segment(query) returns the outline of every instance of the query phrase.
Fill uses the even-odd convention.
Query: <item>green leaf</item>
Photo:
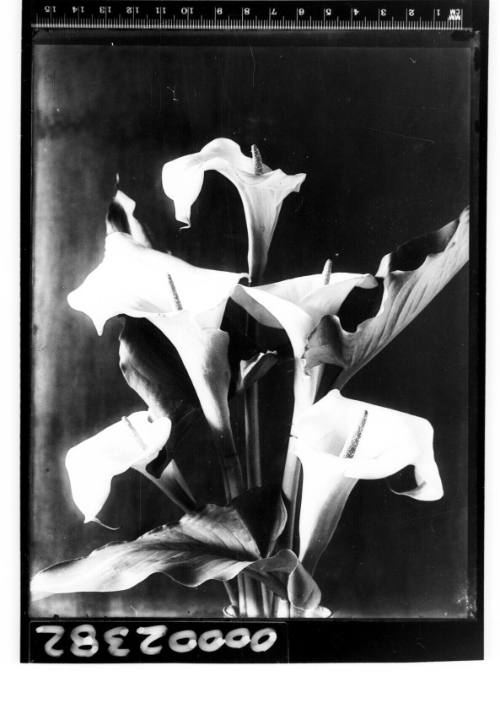
[[[280,489],[268,485],[263,487],[253,488],[234,499],[233,504],[249,529],[263,555],[267,554],[268,549],[274,547],[275,542],[282,533],[286,523],[287,513],[281,496]]]
[[[120,359],[120,368],[125,379],[129,385],[146,403],[153,418],[168,416],[174,423],[193,409],[200,407],[194,388],[182,361],[175,347],[162,332],[147,320],[127,317],[119,337],[120,345],[119,353]]]
[[[234,508],[208,505],[199,513],[183,516],[178,523],[165,525],[151,531],[130,542],[112,543],[96,550],[86,557],[53,566],[35,576],[31,588],[36,595],[73,592],[106,592],[123,590],[132,587],[154,573],[163,572],[186,586],[197,586],[210,579],[228,581],[260,557],[257,546],[247,528]]]
[[[245,569],[245,573],[256,580],[265,584],[277,595],[288,600],[288,594],[287,581],[288,577],[295,569],[299,561],[294,552],[285,548],[274,555],[254,562]]]
[[[317,584],[309,573],[305,569],[291,550],[281,550],[273,556],[255,562],[247,567],[244,572],[267,585],[275,594],[289,601],[293,606],[302,610],[311,610],[318,607],[321,599],[321,592]]]
[[[319,606],[321,598],[321,592],[318,586],[312,577],[299,562],[296,567],[288,576],[287,587],[288,598],[292,605],[303,610],[313,609]]]
[[[262,558],[256,543],[236,509],[230,506],[207,505],[200,513],[184,515],[178,523],[165,525],[147,533],[131,542],[112,543],[96,550],[86,557],[52,566],[34,576],[31,587],[33,600],[57,593],[122,591],[136,585],[154,573],[165,573],[178,582],[189,587],[196,587],[208,580],[229,581],[244,570],[249,570],[253,575],[267,584],[283,597],[287,597],[287,577],[296,570],[299,564],[297,557],[290,551],[282,551],[269,558]],[[297,598],[301,602],[304,594]]]
[[[412,240],[382,258],[376,277],[383,280],[383,297],[377,314],[359,323],[353,333],[344,328],[338,315],[322,320],[314,332],[310,335],[305,353],[306,369],[310,369],[322,362],[331,363],[342,368],[335,382],[335,387],[341,388],[355,373],[377,354],[412,321],[446,285],[468,261],[469,211],[464,209],[459,219],[428,235]]]
[[[127,215],[127,213],[122,204],[115,198],[113,198],[109,205],[106,220],[106,229],[108,234],[112,232],[120,232],[128,234],[131,234],[130,224]]]
[[[239,327],[245,326],[246,320],[246,315],[242,308],[229,297],[226,307],[221,328],[229,334],[228,358],[231,371],[231,379],[229,391],[230,397],[249,388],[253,383],[259,380],[277,363],[278,359],[276,351],[270,351],[261,346],[247,333],[240,332]]]
[[[334,321],[334,317],[326,315],[322,317],[319,323],[309,337],[306,349],[304,355],[306,361],[305,366],[306,372],[310,372],[311,369],[318,365],[325,363],[336,367],[340,373],[342,369],[340,360],[337,349],[341,342],[339,330],[340,325]]]
[[[199,507],[210,501],[223,500],[223,488],[215,450],[209,428],[191,381],[177,350],[164,334],[147,320],[126,317],[120,337],[120,369],[128,384],[145,402],[153,419],[166,416],[172,420],[172,429],[168,443],[155,460],[146,468],[153,477],[160,478],[170,462],[174,458]],[[199,475],[200,462],[205,469],[204,476]],[[192,448],[196,446],[197,452],[193,455]],[[212,497],[207,493],[212,489]]]
[[[135,242],[145,247],[151,247],[149,234],[135,216],[136,203],[124,193],[117,188],[115,194],[110,203],[106,217],[106,234],[108,235],[114,232],[124,233],[129,235],[133,238]]]

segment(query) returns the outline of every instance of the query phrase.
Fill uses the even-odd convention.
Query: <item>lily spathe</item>
[[[177,349],[189,375],[212,433],[232,496],[238,490],[240,470],[232,433],[228,402],[230,375],[228,356],[229,335],[220,328],[226,304],[235,286],[244,275],[196,267],[172,255],[152,249],[142,231],[139,236],[114,230],[106,236],[103,260],[87,277],[79,287],[68,295],[69,306],[88,314],[100,336],[108,319],[121,314],[137,318],[145,318],[158,327]],[[130,227],[141,228],[132,214],[136,204],[120,191],[115,197],[115,201],[135,223],[128,222]]]
[[[443,497],[443,488],[433,449],[433,427],[429,421],[417,416],[345,397],[335,388],[301,415],[292,427],[292,450],[301,461],[303,472],[303,479],[299,526],[300,548],[299,557],[308,571],[312,572],[333,535],[350,494],[359,480],[371,481],[388,477],[408,466],[414,467],[415,488],[397,493],[421,501],[435,501]]]
[[[258,148],[252,144],[252,156],[248,157],[242,153],[239,145],[228,138],[218,138],[205,145],[199,152],[186,155],[166,163],[163,168],[162,177],[164,193],[174,201],[176,219],[189,229],[191,220],[191,208],[201,192],[205,171],[216,170],[234,184],[239,193],[243,206],[248,236],[248,270],[251,283],[259,282],[266,267],[269,250],[284,199],[292,192],[298,192],[307,175],[303,173],[288,175],[280,169],[272,170],[263,163]]]

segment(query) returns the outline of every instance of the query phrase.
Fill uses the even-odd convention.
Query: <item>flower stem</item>
[[[226,498],[226,502],[229,503],[243,492],[244,484],[239,458],[235,450],[234,452],[220,454],[219,458],[223,475],[224,487]]]
[[[272,613],[273,617],[284,618],[290,617],[290,607],[289,602],[278,596],[274,596]]]
[[[298,552],[298,548],[294,548],[295,529],[298,522],[298,516],[300,512],[298,505],[298,493],[300,484],[302,469],[300,461],[296,455],[294,449],[295,438],[291,435],[289,440],[282,483],[282,489],[287,502],[288,521],[285,531],[286,547]],[[314,401],[323,376],[324,366],[321,365],[314,369],[310,376],[305,377],[301,362],[296,360],[295,364],[294,385],[294,410],[291,424],[293,433],[294,422]],[[329,279],[330,265],[327,260],[322,279]]]
[[[175,461],[171,460],[169,464],[164,469],[159,479],[148,472],[148,476],[159,489],[171,500],[181,508],[184,513],[191,513],[196,511],[196,502]]]
[[[243,574],[240,573],[237,578],[238,588],[238,608],[240,617],[247,617],[246,599],[246,595],[245,591]]]
[[[258,388],[258,382],[254,382],[244,393],[245,438],[246,439],[245,448],[246,472],[248,489],[262,486],[262,479],[260,455],[259,401]],[[256,342],[257,338],[257,326],[256,321],[248,314],[246,331],[249,339]]]
[[[230,604],[235,607],[238,608],[238,598],[236,594],[235,594],[231,585],[229,581],[223,581],[223,584],[227,593]]]
[[[266,618],[271,616],[271,593],[265,585],[261,582],[260,586],[262,597],[262,604],[263,614]]]
[[[259,602],[258,582],[243,574],[243,585],[245,594],[246,606],[246,617],[259,617],[262,613]]]
[[[258,382],[254,382],[244,393],[245,441],[245,453],[247,486],[248,490],[262,486],[262,478],[260,452],[259,400],[258,389]],[[258,617],[265,614],[263,599],[265,590],[261,584],[251,578],[244,576],[243,581],[243,587],[245,595],[246,613],[247,617]],[[248,314],[246,325],[246,331],[248,338],[252,341],[257,342],[257,322]]]
[[[262,482],[260,458],[260,430],[258,420],[258,386],[255,382],[251,387],[246,390],[244,395],[245,403],[245,423],[246,445],[246,457],[247,485],[248,489],[262,486]]]
[[[290,437],[283,476],[282,489],[288,505],[288,519],[284,537],[286,543],[285,547],[294,551],[294,541],[296,521],[298,494],[301,472],[301,464],[298,458],[293,451],[293,445],[294,439]]]

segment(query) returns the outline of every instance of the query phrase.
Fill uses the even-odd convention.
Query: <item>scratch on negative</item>
[[[368,131],[397,136],[400,137],[411,140],[415,140],[431,144],[435,144],[435,140],[418,136],[414,136],[401,133],[393,131],[385,130],[374,128],[367,128]]]
[[[252,87],[255,87],[255,76],[256,64],[254,52],[252,46],[249,46],[249,50],[252,58],[253,63],[252,78]]]
[[[179,100],[176,95],[176,91],[175,87],[171,87],[167,85],[167,89],[170,90],[171,94],[172,94],[171,101],[174,102],[179,102]]]

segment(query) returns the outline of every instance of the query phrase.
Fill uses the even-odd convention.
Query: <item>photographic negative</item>
[[[101,32],[81,40],[78,34],[36,37],[32,49],[32,238],[30,474],[26,516],[28,544],[26,619],[53,661],[157,659],[239,659],[268,660],[282,641],[282,659],[297,660],[308,633],[361,633],[366,624],[403,629],[415,654],[415,627],[473,628],[476,649],[481,615],[480,561],[481,411],[480,281],[482,262],[480,163],[479,37],[467,33],[419,34],[314,34],[180,34],[161,38]],[[306,659],[351,659],[349,653],[336,657],[317,635]],[[413,659],[444,659],[453,651],[439,649]],[[373,658],[361,644],[356,660]]]

